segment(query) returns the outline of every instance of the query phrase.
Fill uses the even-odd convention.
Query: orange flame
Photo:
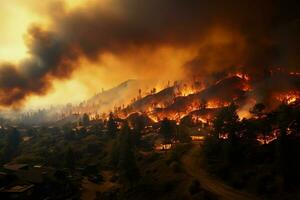
[[[280,94],[276,96],[276,99],[279,101],[289,104],[291,104],[295,102],[300,99],[300,92],[298,91],[291,91],[289,92]]]

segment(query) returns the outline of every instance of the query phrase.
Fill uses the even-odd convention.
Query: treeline
[[[262,195],[275,196],[279,193],[284,193],[288,195],[287,191],[292,191],[296,192],[299,188],[300,168],[300,161],[299,157],[300,153],[300,103],[296,102],[290,105],[284,104],[280,105],[276,110],[267,113],[264,104],[257,104],[249,111],[253,114],[253,118],[240,120],[237,114],[237,107],[233,104],[222,109],[218,114],[213,123],[213,133],[205,140],[203,151],[204,158],[207,164],[207,169],[232,185],[240,189],[245,189]]]

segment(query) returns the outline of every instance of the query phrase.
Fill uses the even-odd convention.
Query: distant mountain
[[[121,105],[130,103],[130,100],[138,96],[140,87],[142,86],[141,81],[131,79],[122,83],[117,86],[110,89],[97,94],[83,103],[85,107],[96,107],[103,112],[104,111],[110,110],[114,108],[114,106],[123,106]]]

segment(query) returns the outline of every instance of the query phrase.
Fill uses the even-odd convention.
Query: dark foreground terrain
[[[236,108],[233,104],[220,110],[213,121],[206,124],[202,122],[195,122],[187,117],[178,122],[165,119],[159,122],[154,122],[142,114],[136,114],[124,120],[114,117],[112,113],[107,120],[96,119],[90,120],[88,115],[84,115],[79,122],[60,125],[55,124],[37,126],[20,124],[12,126],[9,121],[4,121],[0,128],[1,165],[0,172],[0,191],[1,199],[143,199],[201,199],[206,200],[223,199],[227,200],[234,199],[248,200],[253,199],[299,199],[299,146],[300,142],[299,135],[299,105],[297,102],[291,105],[283,104],[274,111],[265,113],[263,105],[256,105],[252,110],[253,118],[240,120],[236,113]]]

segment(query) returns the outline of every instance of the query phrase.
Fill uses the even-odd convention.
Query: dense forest
[[[200,122],[196,123],[188,116],[182,119],[179,123],[166,118],[160,122],[151,122],[146,115],[135,113],[125,120],[119,119],[111,113],[107,120],[91,120],[87,114],[83,115],[79,122],[66,124],[62,126],[31,126],[21,125],[13,127],[6,124],[1,125],[0,145],[1,149],[1,186],[34,184],[30,198],[42,199],[46,198],[55,199],[76,198],[80,196],[87,199],[91,196],[100,199],[151,199],[155,198],[166,199],[218,199],[226,198],[206,185],[206,180],[203,173],[218,184],[225,183],[232,187],[233,196],[237,190],[246,192],[243,198],[251,194],[256,198],[269,199],[294,199],[298,197],[300,163],[297,158],[299,151],[299,126],[300,106],[298,100],[292,104],[282,104],[276,110],[267,111],[265,105],[257,104],[250,110],[252,117],[248,119],[239,119],[237,108],[234,103],[219,110],[212,122],[207,124]],[[201,136],[199,141],[192,138],[197,135]]]

